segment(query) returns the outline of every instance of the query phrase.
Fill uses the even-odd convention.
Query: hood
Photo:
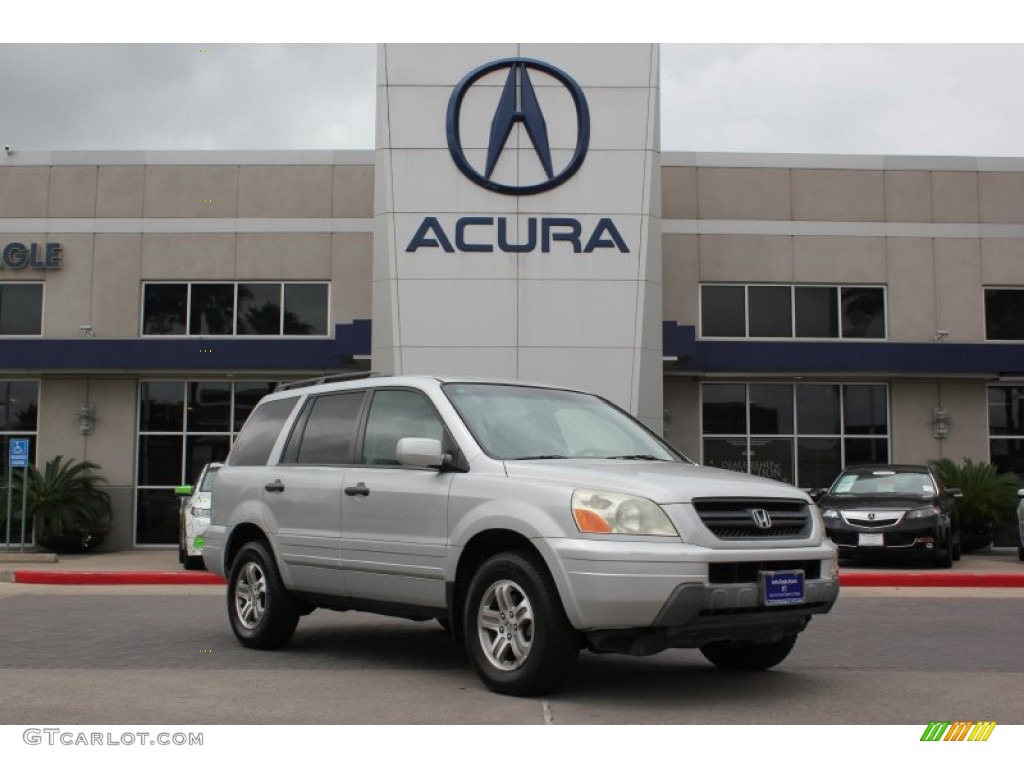
[[[825,495],[817,502],[820,508],[833,508],[842,510],[863,509],[875,509],[908,510],[928,506],[935,503],[935,496],[928,496],[909,494],[880,494],[876,495],[856,495],[840,496]]]
[[[695,498],[735,498],[796,499],[809,502],[807,495],[793,486],[747,474],[678,462],[626,460],[565,459],[559,460],[505,461],[505,468],[509,477],[555,482],[582,488],[622,492],[644,497],[660,504],[686,503]]]

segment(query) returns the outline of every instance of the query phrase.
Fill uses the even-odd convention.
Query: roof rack
[[[285,382],[278,384],[274,391],[279,392],[305,387],[335,382],[340,382],[349,381],[380,376],[381,374],[375,372],[357,371],[358,372],[338,373],[332,374],[300,380]]]

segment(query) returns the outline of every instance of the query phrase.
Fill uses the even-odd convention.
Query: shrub
[[[1012,518],[1018,502],[1017,491],[1021,479],[1013,473],[999,473],[994,465],[984,462],[976,462],[966,457],[960,466],[946,458],[928,462],[944,484],[949,488],[958,488],[963,495],[958,501],[962,533],[974,535],[991,535],[1003,522]]]
[[[28,492],[27,510],[33,529],[36,543],[44,548],[67,551],[85,551],[98,545],[109,531],[111,518],[110,497],[99,485],[107,483],[104,477],[93,473],[101,467],[91,461],[78,461],[58,455],[46,463],[42,471],[35,466],[28,466],[27,488]],[[27,482],[23,480],[23,473],[14,473],[12,483],[15,509],[20,509],[22,491]]]

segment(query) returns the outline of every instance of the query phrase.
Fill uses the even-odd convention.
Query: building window
[[[8,282],[0,284],[0,336],[15,335],[41,335],[42,329],[43,283]]]
[[[737,338],[884,339],[886,335],[885,304],[885,291],[883,287],[856,286],[723,285],[701,285],[701,336],[705,338]]]
[[[143,286],[142,335],[199,335],[327,336],[328,322],[329,290],[327,283],[148,283]]]
[[[790,384],[753,383],[707,383],[702,385],[702,464],[754,474],[807,488],[826,487],[847,465],[865,463],[887,463],[889,454],[887,386],[879,384]]]
[[[1024,289],[985,289],[985,300],[986,340],[1024,340]]]
[[[1014,386],[991,386],[988,390],[988,411],[990,462],[996,466],[1000,472],[1011,472],[1024,475],[1024,397],[1024,384]]]
[[[29,461],[35,463],[38,428],[39,382],[23,380],[0,380],[0,457],[2,464],[0,471],[0,487],[6,488],[9,480],[9,446],[11,438],[26,438],[30,440]],[[20,543],[22,535],[21,528],[20,509],[11,521],[11,541]],[[0,513],[0,545],[6,542],[6,519]],[[6,505],[6,492],[0,500],[0,505]],[[31,531],[26,531],[26,542],[31,540]]]
[[[179,381],[143,381],[140,386],[137,473],[136,544],[172,544],[177,542],[178,500],[173,493],[176,486],[194,482],[204,464],[226,458],[233,440],[260,399],[274,389],[277,383],[265,382]]]

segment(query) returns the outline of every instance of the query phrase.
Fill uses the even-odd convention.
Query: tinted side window
[[[380,390],[375,393],[367,423],[361,459],[362,464],[397,466],[396,449],[398,439],[405,437],[423,437],[443,440],[444,426],[428,398],[421,393],[404,390]]]
[[[346,464],[351,462],[351,456],[358,418],[364,396],[363,390],[323,395],[315,398],[310,409],[307,423],[301,436],[296,461],[303,464]]]
[[[266,402],[258,406],[249,417],[235,442],[229,461],[232,466],[261,466],[267,463],[274,444],[284,424],[298,400],[298,396]]]

